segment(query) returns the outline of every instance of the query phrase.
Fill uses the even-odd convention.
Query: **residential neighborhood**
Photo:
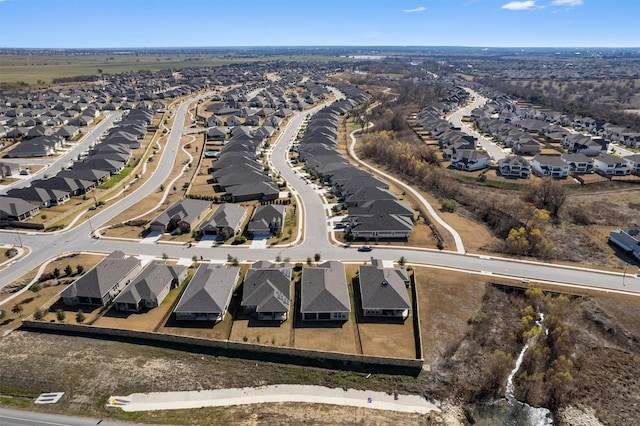
[[[578,366],[606,359],[633,365],[635,321],[631,307],[638,292],[640,253],[637,186],[640,182],[640,136],[629,116],[608,122],[595,100],[570,98],[582,107],[530,95],[533,90],[588,85],[587,98],[610,89],[603,102],[619,94],[617,107],[637,100],[614,89],[638,78],[634,54],[610,53],[590,58],[607,64],[618,80],[590,81],[602,72],[563,50],[559,52],[392,49],[361,54],[350,47],[313,52],[303,47],[274,53],[250,49],[231,55],[223,50],[137,51],[135,71],[111,72],[111,64],[130,54],[116,51],[63,54],[62,58],[105,61],[87,80],[0,86],[0,238],[5,258],[0,260],[0,305],[2,340],[25,332],[132,344],[157,355],[187,349],[172,361],[149,369],[165,377],[179,376],[187,358],[201,362],[212,375],[200,374],[204,388],[217,380],[225,387],[228,373],[275,383],[265,370],[292,380],[325,380],[317,371],[342,371],[342,376],[330,385],[367,383],[391,391],[442,395],[445,387],[465,388],[459,397],[474,402],[481,395],[546,407],[576,397],[548,373],[590,381]],[[531,58],[549,79],[540,87],[524,64]],[[173,55],[182,59],[180,67],[160,69]],[[506,376],[519,392],[505,397]],[[304,366],[307,372],[288,375],[290,366]],[[135,368],[145,355],[131,355]],[[553,332],[554,323],[566,328],[566,333]],[[619,68],[606,55],[619,55]],[[506,75],[506,58],[515,65]],[[539,345],[543,357],[531,358]],[[605,351],[596,357],[587,347]]]

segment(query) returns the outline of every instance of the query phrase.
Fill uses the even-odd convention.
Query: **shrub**
[[[481,311],[477,311],[468,319],[467,323],[475,325],[475,324],[479,324],[486,320],[487,319],[487,315],[485,312]]]
[[[234,242],[237,244],[244,244],[247,240],[247,238],[245,236],[239,235],[234,238]]]
[[[57,320],[61,322],[65,320],[66,316],[65,312],[61,309],[57,309],[56,312],[56,316]]]
[[[40,321],[44,318],[45,312],[43,309],[39,308],[37,308],[34,313],[34,319],[38,321]]]
[[[441,209],[445,212],[454,212],[457,208],[458,204],[455,200],[451,199],[446,199],[441,202]]]

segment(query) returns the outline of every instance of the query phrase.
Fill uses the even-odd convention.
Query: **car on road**
[[[372,251],[372,247],[368,245],[363,245],[358,247],[358,251],[363,252],[368,252]]]

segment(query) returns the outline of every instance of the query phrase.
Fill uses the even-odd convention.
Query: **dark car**
[[[363,245],[358,247],[358,251],[365,252],[367,252],[372,251],[372,247],[368,245]]]

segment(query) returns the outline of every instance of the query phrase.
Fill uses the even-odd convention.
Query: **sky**
[[[74,48],[256,46],[456,46],[501,47],[640,47],[640,0],[293,0],[0,0],[0,48]]]

